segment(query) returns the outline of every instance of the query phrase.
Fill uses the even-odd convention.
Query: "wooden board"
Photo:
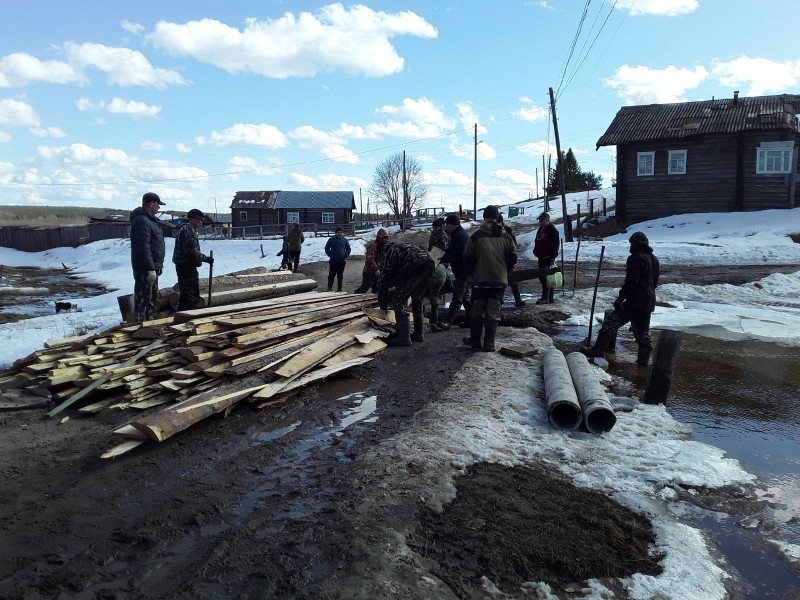
[[[537,349],[529,346],[517,345],[510,345],[508,346],[502,346],[499,350],[501,354],[517,358],[521,358],[534,355],[537,353]]]

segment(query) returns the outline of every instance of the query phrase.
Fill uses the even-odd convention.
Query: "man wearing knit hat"
[[[613,306],[615,311],[607,313],[594,345],[580,348],[580,352],[589,357],[603,357],[618,329],[629,322],[638,346],[637,365],[647,365],[652,349],[652,343],[649,332],[651,316],[656,304],[656,290],[660,274],[660,264],[649,244],[649,240],[643,232],[637,231],[629,237],[630,255],[627,259],[625,281]]]
[[[164,203],[156,193],[148,192],[142,196],[142,205],[136,208],[130,213],[131,229],[131,260],[134,277],[134,319],[139,322],[153,319],[155,315],[155,307],[158,289],[158,278],[161,274],[165,255],[165,246],[163,232],[155,215]]]

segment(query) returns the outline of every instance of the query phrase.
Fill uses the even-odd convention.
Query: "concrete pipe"
[[[574,352],[567,355],[566,360],[583,414],[583,418],[586,429],[590,432],[596,434],[611,431],[616,421],[616,417],[610,402],[605,392],[594,373],[592,368],[587,359],[582,353]]]
[[[580,426],[582,419],[581,407],[573,383],[569,368],[563,353],[554,347],[543,353],[543,367],[548,418],[551,425],[556,429],[575,430]]]

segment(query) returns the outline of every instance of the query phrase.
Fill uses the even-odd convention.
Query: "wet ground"
[[[54,423],[35,410],[0,414],[0,533],[0,597],[5,598],[457,598],[497,598],[482,577],[510,593],[523,580],[551,581],[560,598],[575,596],[584,578],[597,577],[614,589],[612,577],[659,570],[658,557],[648,555],[653,533],[646,522],[601,494],[588,492],[541,471],[477,463],[456,480],[456,500],[441,513],[429,511],[413,493],[428,474],[424,464],[381,456],[382,443],[409,432],[470,355],[460,342],[464,329],[429,335],[424,344],[392,349],[340,379],[305,391],[281,406],[260,412],[243,405],[226,419],[209,419],[158,446],[102,462],[96,457],[111,444],[110,430],[129,419],[127,414],[106,411],[93,418]],[[509,319],[555,335],[560,314],[531,304],[523,310],[508,311]],[[696,398],[675,402],[700,433],[714,430],[715,412],[692,413]],[[345,272],[345,289],[354,289],[360,281],[361,262],[351,259]],[[324,285],[328,265],[318,264],[301,268]],[[775,572],[777,597],[788,597],[793,585]],[[698,509],[696,522],[718,521],[717,512]],[[733,440],[737,420],[720,404]],[[739,597],[768,597],[750,594],[765,588],[756,583]],[[398,551],[401,536],[416,553]],[[599,547],[587,543],[587,531],[598,535]],[[431,572],[439,581],[420,581],[420,572]],[[591,264],[580,277],[593,282]],[[753,435],[770,434],[766,427]],[[581,519],[561,518],[580,513]],[[724,534],[717,537],[723,551]]]

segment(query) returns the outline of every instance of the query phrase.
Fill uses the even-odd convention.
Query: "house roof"
[[[677,139],[708,134],[735,133],[742,131],[789,130],[800,131],[797,114],[800,109],[800,95],[784,95],[749,97],[739,98],[735,93],[734,98],[693,102],[622,107],[598,143],[597,147],[628,143],[667,139]]]
[[[235,194],[231,208],[301,209],[355,209],[354,193],[350,191],[240,191]]]

